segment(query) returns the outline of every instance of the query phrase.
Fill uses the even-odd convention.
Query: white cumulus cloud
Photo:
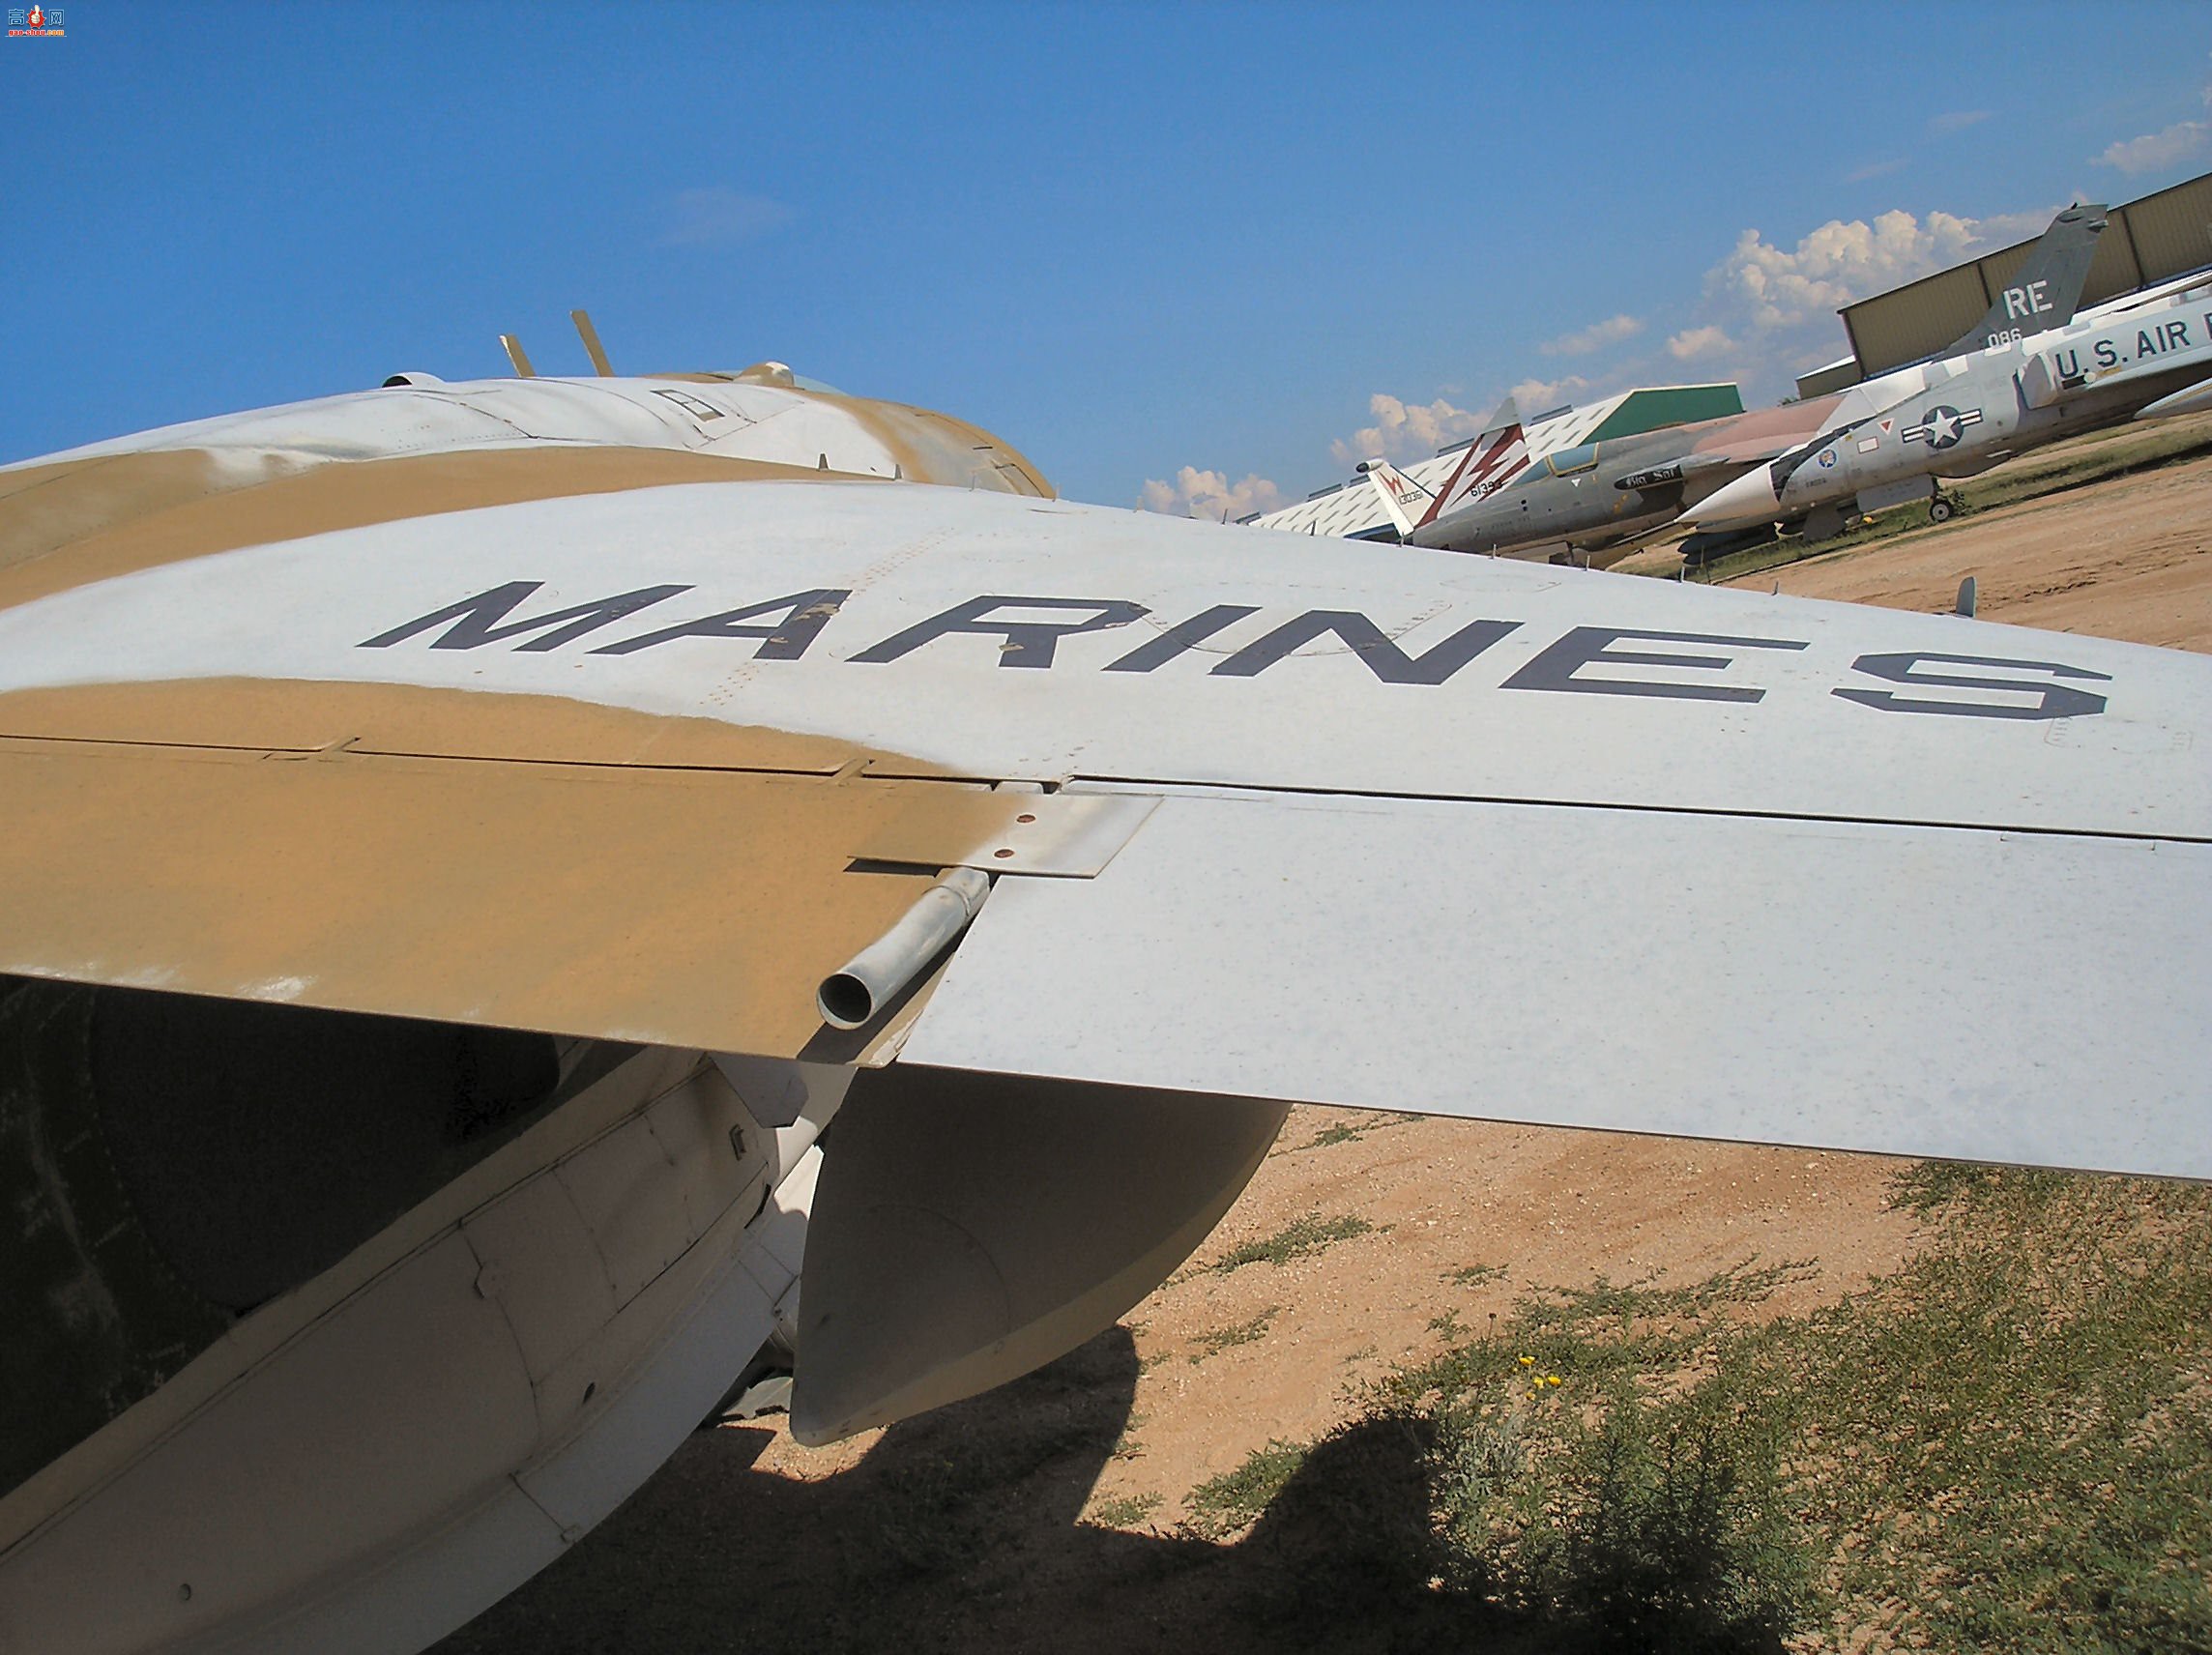
[[[1705,275],[1703,314],[1667,340],[1668,352],[1675,362],[1732,363],[1749,401],[1759,401],[1785,389],[1791,374],[1845,354],[1849,345],[1834,314],[1846,305],[2041,234],[2057,208],[1976,218],[1932,210],[1923,216],[1897,209],[1863,219],[1832,219],[1791,243],[1767,240],[1757,227],[1741,231],[1732,251]]]
[[[1868,162],[1845,174],[1842,181],[1848,185],[1863,183],[1901,171],[1909,163],[1903,158],[1892,158]]]
[[[2130,176],[2155,170],[2181,160],[2212,143],[2212,120],[2187,120],[2169,125],[2158,131],[2110,145],[2096,160]],[[2212,112],[2212,82],[2207,82],[2202,95],[2207,110]]]
[[[1642,332],[1644,325],[1640,318],[1622,313],[1543,343],[1539,348],[1546,355],[1585,355],[1628,338]]]
[[[1830,220],[1799,240],[1793,248],[1766,242],[1757,228],[1743,230],[1730,255],[1707,277],[1708,290],[1744,312],[1755,327],[1766,330],[1788,327],[1835,310],[1854,301],[1961,262],[1989,247],[1977,221],[1936,210],[1922,219],[1904,210],[1893,210],[1869,220]]]
[[[1721,326],[1707,325],[1674,334],[1667,341],[1667,349],[1675,360],[1684,362],[1735,350],[1735,343]]]
[[[669,226],[661,238],[661,246],[720,246],[752,240],[774,231],[793,217],[791,208],[764,196],[746,194],[725,186],[679,191],[669,203]]]
[[[1144,483],[1139,502],[1139,508],[1160,513],[1234,521],[1251,513],[1272,511],[1288,504],[1277,483],[1250,473],[1233,485],[1224,472],[1182,466],[1172,482],[1150,479]]]
[[[1568,375],[1557,380],[1544,380],[1531,377],[1511,387],[1510,393],[1524,421],[1534,415],[1549,412],[1561,405],[1573,402],[1581,393],[1590,389],[1593,382],[1580,375]]]
[[[1370,411],[1377,422],[1330,445],[1332,456],[1340,465],[1349,466],[1379,456],[1400,461],[1429,457],[1436,449],[1482,431],[1485,416],[1456,406],[1441,397],[1427,404],[1411,404],[1380,392],[1370,397]]]
[[[2212,122],[2191,120],[2175,123],[2159,131],[2110,145],[2096,160],[2130,176],[2152,171],[2180,160],[2204,147],[2212,134]]]

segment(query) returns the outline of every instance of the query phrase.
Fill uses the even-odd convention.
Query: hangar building
[[[1740,392],[1732,383],[1638,388],[1583,405],[1558,408],[1524,421],[1525,442],[1532,456],[1583,444],[1743,412]],[[1357,538],[1379,535],[1395,539],[1395,530],[1364,476],[1354,476],[1350,481],[1329,485],[1295,506],[1239,519],[1246,524],[1296,533]],[[1409,478],[1435,493],[1441,490],[1465,450],[1476,439],[1472,437],[1439,450],[1434,457],[1402,468]]]
[[[1801,399],[1824,394],[1939,353],[1976,324],[2024,261],[2035,242],[2034,238],[1848,305],[1839,311],[1852,354],[1800,377],[1795,384]],[[2111,209],[2086,279],[2080,308],[2122,308],[2129,300],[2150,298],[2180,287],[2212,265],[2212,172]]]

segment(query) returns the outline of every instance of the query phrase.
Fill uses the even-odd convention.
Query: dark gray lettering
[[[1470,660],[1522,624],[1517,622],[1487,620],[1473,621],[1417,656],[1410,657],[1366,616],[1354,611],[1308,611],[1247,646],[1213,668],[1211,676],[1254,676],[1306,645],[1331,632],[1351,648],[1382,682],[1440,685]]]
[[[497,624],[543,584],[537,581],[514,581],[456,603],[366,640],[357,647],[387,648],[440,624],[451,623],[446,632],[431,642],[430,649],[466,650],[550,627],[555,629],[516,648],[523,653],[545,653],[643,608],[692,589],[685,585],[664,585],[646,588],[564,609],[541,617]]]
[[[1582,679],[1574,675],[1582,666],[1598,663],[1661,666],[1719,671],[1732,664],[1732,656],[1613,650],[1610,645],[1622,638],[1699,644],[1740,649],[1805,650],[1807,642],[1622,628],[1583,626],[1572,628],[1505,682],[1504,688],[1757,703],[1766,691],[1758,687],[1620,680]]]
[[[1853,670],[1897,683],[2030,693],[2040,697],[2037,706],[1910,698],[1886,690],[1840,687],[1831,691],[1836,696],[1885,711],[2023,719],[2048,719],[2102,713],[2108,705],[2104,696],[2061,684],[2008,679],[1918,672],[1924,663],[1999,668],[2047,673],[2062,678],[2110,682],[2110,675],[2050,662],[1917,652],[1862,655],[1853,664]]]
[[[1147,673],[1185,653],[1236,622],[1258,612],[1254,605],[1220,604],[1164,629],[1159,635],[1107,665],[1104,671]]]
[[[1050,668],[1058,642],[1063,637],[1131,624],[1149,612],[1146,606],[1127,601],[1051,597],[993,595],[973,598],[878,643],[851,658],[861,663],[883,663],[896,660],[934,639],[961,632],[1002,636],[999,665],[1006,667]],[[1066,623],[996,620],[985,619],[1000,609],[1054,609],[1091,612],[1085,619]]]
[[[626,654],[686,637],[753,638],[764,640],[754,653],[754,659],[794,659],[800,658],[851,593],[845,589],[818,589],[731,610],[596,649],[592,653]],[[763,616],[781,613],[783,619],[771,624],[745,624]]]

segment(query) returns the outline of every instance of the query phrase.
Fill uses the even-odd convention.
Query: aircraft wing
[[[905,1063],[1482,1117],[2212,1176],[2201,1080],[2212,1058],[2212,787],[2205,758],[2212,664],[2174,653],[1927,617],[1272,537],[1017,497],[813,479],[669,481],[646,485],[380,516],[290,480],[283,512],[197,503],[15,561],[0,577],[0,784],[13,803],[0,972],[792,1057],[824,1038],[814,989],[948,865],[980,864],[998,886],[931,999],[902,1026]],[[1080,800],[1120,798],[1104,838],[1070,856]]]
[[[597,445],[305,459],[185,439],[0,472],[0,1175],[13,1217],[0,1484],[0,1646],[29,1649],[415,1650],[556,1557],[651,1473],[741,1378],[781,1364],[800,1439],[823,1441],[972,1394],[1073,1348],[1166,1278],[1228,1208],[1295,1101],[2212,1177],[2212,660],[2088,638],[1083,508],[1021,487],[926,486],[735,455]],[[848,1018],[844,988],[907,936],[903,967]]]

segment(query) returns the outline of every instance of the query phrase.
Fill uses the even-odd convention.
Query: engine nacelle
[[[16,981],[0,1003],[0,1173],[22,1229],[7,1255],[6,1489],[0,1502],[0,1650],[59,1650],[419,1648],[498,1598],[604,1516],[673,1451],[772,1328],[796,1280],[802,1215],[777,1204],[811,1192],[812,1165],[781,1166],[778,1140],[697,1055],[289,1007]]]
[[[894,1065],[871,1069],[645,1048],[301,1007],[0,978],[0,1192],[19,1225],[0,1277],[10,1334],[0,1363],[0,1652],[417,1650],[547,1565],[653,1473],[762,1350],[797,1349],[794,1432],[821,1441],[974,1394],[1050,1360],[1105,1328],[1182,1262],[1239,1193],[1280,1128],[1284,1105]]]

